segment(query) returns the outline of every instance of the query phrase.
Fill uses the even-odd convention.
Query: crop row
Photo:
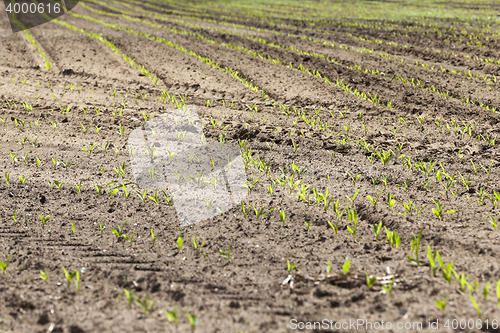
[[[322,54],[300,50],[292,46],[285,46],[269,42],[263,39],[231,31],[208,27],[182,21],[182,24],[198,28],[214,30],[221,33],[235,35],[272,47],[280,49],[284,49],[304,55],[315,57],[321,59],[325,59],[350,70],[357,70],[372,74],[386,76],[386,74],[380,72],[380,71],[368,68],[364,68],[354,65],[343,64]],[[135,14],[130,12],[125,12],[108,5],[104,5],[114,11],[121,12],[126,19],[137,21],[159,28],[163,28],[175,33],[196,35],[194,36],[198,38],[216,44],[225,46],[228,48],[252,54],[254,57],[266,58],[257,52],[251,51],[241,47],[236,47],[226,42],[217,42],[200,35],[162,26],[140,19],[133,19],[125,14]],[[436,93],[446,99],[450,94],[446,91],[441,91],[432,86],[423,86],[418,79],[409,79],[397,74],[388,76],[392,80],[397,80],[405,84],[421,87],[425,91]],[[496,113],[496,107],[491,106],[484,103],[468,97],[462,97],[457,94],[453,94],[451,98],[460,98],[463,103],[476,105],[489,111]],[[369,101],[380,103],[378,98],[373,99],[369,93],[359,92],[355,89],[346,88],[342,86],[344,90],[351,92],[357,96]],[[328,83],[332,82],[328,78],[323,76],[316,70],[309,71],[300,64],[299,69],[310,74],[314,75]],[[282,64],[281,60],[268,55],[267,58],[273,63]],[[95,10],[87,6],[85,7],[102,15],[118,16],[117,15]],[[152,15],[157,19],[164,19],[167,17],[156,14]],[[392,104],[389,100],[387,107],[392,110]],[[341,86],[337,78],[337,86]],[[147,15],[146,11],[139,10]],[[385,56],[390,58],[390,54]],[[291,63],[289,67],[294,67]],[[480,78],[479,73],[476,77]],[[485,77],[486,81],[490,79]],[[178,22],[181,20],[173,20]]]
[[[27,39],[33,46],[37,51],[44,62],[44,68],[49,72],[52,66],[52,65],[49,59],[45,53],[38,45],[35,39],[31,33],[26,28],[23,23],[15,18],[15,14],[13,14],[12,19],[14,23],[18,25],[22,28],[25,35]]]
[[[182,20],[170,19],[166,16],[155,14],[151,14],[139,8],[130,7],[130,5],[124,4],[129,8],[143,12],[143,13],[152,15],[157,19],[166,19],[186,25],[198,28],[214,30],[222,33],[235,35],[273,47],[286,49],[306,55],[325,59],[324,55],[313,52],[309,52],[297,49],[292,46],[284,46],[269,42],[263,39],[236,32],[203,26],[187,22]],[[455,75],[466,75],[469,77],[474,77],[478,80],[483,81],[488,84],[492,83],[491,79],[478,73],[466,73],[458,72],[441,67],[441,73],[448,72]],[[452,97],[461,99],[463,103],[468,104],[471,100],[476,105],[482,108],[487,106],[487,110],[495,108],[480,101],[477,101],[471,97],[464,97],[454,94]],[[408,78],[404,78],[400,75],[396,74],[389,78],[396,79],[404,83],[420,86],[419,80]],[[314,39],[309,37],[307,40],[320,44],[335,47],[335,43]],[[422,87],[425,90],[435,92],[446,97],[450,94],[445,91],[440,91],[430,86],[426,88]],[[398,58],[394,55],[380,53],[380,56],[388,59],[401,60],[401,63],[405,63],[403,58]],[[433,70],[435,68],[424,63],[416,62],[410,63],[415,66],[420,66],[427,69]],[[368,68],[361,68],[362,71],[373,74],[380,75],[380,71]],[[349,69],[355,69],[359,70],[360,66],[355,64],[353,65],[345,64],[344,66]],[[374,50],[359,50],[354,48],[350,48],[351,50],[371,54]],[[106,5],[105,6],[115,11],[130,14],[134,13],[121,11],[117,8]],[[305,36],[300,37],[289,33],[288,36],[297,38],[306,39]],[[347,49],[344,45],[338,45],[342,49]],[[496,82],[496,77],[493,75],[493,82]],[[334,64],[339,62],[331,59]],[[492,89],[488,87],[488,92]],[[98,13],[104,14],[102,11]],[[414,81],[418,83],[412,83]]]
[[[387,32],[387,26],[381,27],[373,26],[373,24],[367,25],[357,23],[353,22],[333,22],[332,25],[336,25],[355,26],[360,26],[366,29],[385,29]],[[482,58],[475,56],[464,55],[464,57],[475,60],[488,62],[495,63],[495,61],[489,58]],[[310,28],[304,28],[302,25],[301,30],[315,32],[330,34],[329,32],[322,29]],[[295,26],[284,23],[277,25],[283,28],[291,29],[292,30],[296,30]],[[262,19],[262,23],[277,26],[269,22],[269,18],[266,14],[265,20],[263,17]],[[229,17],[221,16],[220,19],[233,20],[241,20],[237,17]],[[371,41],[368,39],[364,38],[360,36],[356,37],[351,34],[349,34],[353,37],[365,41]],[[252,12],[254,8],[248,8],[244,16],[248,16],[248,11]],[[316,20],[312,23],[309,24],[313,26],[318,26],[317,22],[321,20]],[[397,42],[395,45],[392,41],[387,43],[386,45],[397,46]],[[477,42],[473,46],[480,47],[484,47],[481,43],[477,44]],[[162,8],[150,5],[147,6],[152,7],[156,7],[155,9],[163,10]],[[407,42],[403,47],[409,47],[410,46]],[[382,41],[376,41],[378,44],[382,43]],[[201,17],[208,16],[206,15],[202,15]],[[250,19],[246,19],[243,21],[247,21]],[[262,17],[262,14],[257,15]]]
[[[427,164],[423,162],[416,162],[412,164],[410,155],[402,155],[401,150],[403,145],[398,145],[399,150],[399,154],[394,154],[391,150],[378,152],[378,148],[373,148],[362,138],[357,141],[355,147],[366,150],[371,154],[367,156],[371,164],[373,164],[373,157],[379,157],[384,166],[393,158],[397,158],[397,160],[403,159],[403,167],[407,166],[409,170],[414,171],[419,170],[424,173],[429,177],[433,167],[437,162]],[[456,181],[454,180],[459,176],[450,176],[442,163],[440,163],[442,170],[436,173],[436,183],[441,180],[442,176],[450,180],[446,182],[444,195],[445,193],[447,198],[450,191],[456,198],[457,191],[450,190]],[[117,188],[123,188],[127,198],[129,197],[129,193],[122,184],[115,186],[116,181],[114,181],[105,185],[110,189],[110,195],[111,197],[118,192]],[[472,140],[472,132],[473,128],[466,124],[465,128],[460,128],[460,125],[454,121],[453,126],[455,133],[459,132],[462,133],[462,138],[465,133],[469,133]],[[480,202],[484,203],[484,198],[489,196],[487,190],[483,186],[479,192],[477,192]],[[117,176],[125,177],[125,164],[121,167],[115,168]],[[54,185],[61,190],[64,178],[61,180],[55,180],[49,184],[52,189]],[[470,182],[471,182],[470,177],[466,178],[458,172],[467,190],[469,190]],[[314,128],[314,123],[313,119],[307,119],[304,114],[300,114],[305,123],[312,124],[312,128]],[[24,127],[27,121],[17,120],[17,117],[14,121],[16,127],[20,126]],[[82,149],[91,155],[96,144],[94,144]],[[23,147],[29,143],[31,144],[25,136],[24,140],[18,140],[17,143]],[[103,185],[94,184],[98,195],[102,194]],[[349,138],[347,141],[345,137],[342,141],[337,141],[338,144],[343,145],[347,144],[353,139]],[[20,159],[24,161],[24,164],[28,164],[28,151],[26,155],[22,155]],[[18,161],[19,157],[12,153],[10,153],[15,166]],[[26,176],[18,176],[23,186],[26,181]],[[346,134],[349,134],[350,123],[344,127]],[[51,159],[54,165],[55,170],[59,164],[57,160]],[[489,177],[493,163],[492,162],[487,170],[488,177]],[[106,149],[109,143],[100,149],[106,154]],[[38,168],[42,164],[37,157],[36,164]],[[7,183],[10,183],[9,174],[6,173],[6,179]],[[430,181],[428,180],[424,190],[429,191],[428,188]],[[76,185],[79,192],[82,184],[81,182]],[[123,136],[124,132],[120,125],[120,136]],[[55,132],[57,128],[52,120],[52,126]],[[422,122],[425,121],[425,117],[420,118],[421,125],[423,126]],[[479,172],[472,161],[475,173]],[[292,183],[297,186],[301,183],[294,182],[292,177]],[[145,201],[146,193],[142,194],[143,201]],[[37,143],[35,139],[32,146],[36,147]],[[494,138],[490,143],[494,145],[496,140]],[[248,150],[244,154],[248,160]],[[250,164],[256,161],[255,159],[250,159]],[[224,138],[219,137],[222,145]],[[440,121],[436,120],[436,125],[441,124]],[[68,165],[68,162],[63,161],[63,165]],[[294,152],[297,153],[297,149],[294,145]],[[448,130],[452,131],[448,124],[447,126]],[[341,133],[338,133],[334,136],[338,136]],[[460,158],[460,151],[457,156]],[[407,191],[408,184],[406,184],[406,189]],[[110,188],[111,184],[115,187]],[[36,123],[38,129],[38,120]],[[218,124],[216,122],[213,128]],[[103,171],[101,166],[101,168],[101,174]],[[358,177],[352,178],[354,179],[360,178]],[[157,198],[156,194],[153,198]],[[71,163],[68,168],[71,168]],[[30,123],[28,126],[31,127]]]
[[[132,7],[126,3],[121,4],[135,11],[138,11],[152,15],[157,19],[166,19],[186,25],[195,26],[204,29],[211,29],[211,28],[193,24],[185,21],[172,18],[172,15],[160,15],[143,10],[137,7]],[[203,21],[209,23],[217,23],[240,29],[249,29],[260,32],[270,33],[282,36],[284,35],[279,32],[266,29],[262,29],[220,21],[219,22],[209,19],[201,19]],[[337,43],[305,36],[299,36],[292,33],[287,33],[288,37],[304,39],[319,44],[335,47]],[[340,44],[337,46],[342,49],[371,54],[375,50],[371,49],[350,47]],[[477,80],[483,80],[488,84],[492,83],[490,79],[486,75],[484,76],[479,73],[475,73],[471,74],[469,71],[469,76],[473,75]],[[461,74],[460,70],[459,72],[441,67],[441,73]],[[101,4],[115,11],[124,12],[119,9],[105,4]],[[162,8],[149,4],[145,5],[156,10],[163,10]],[[432,66],[426,65],[424,62],[420,61],[422,67],[433,69]],[[200,20],[199,17],[185,16],[190,20]],[[384,52],[384,58],[391,59],[391,55]],[[234,31],[222,31],[220,32],[227,33],[236,34]],[[364,41],[381,43],[381,41],[372,41],[361,38]],[[473,100],[473,98],[462,97],[461,100]],[[414,62],[410,62],[414,65],[419,66],[419,61]],[[391,41],[391,46],[398,46],[398,44]],[[137,1],[130,0],[131,3],[139,4]],[[373,72],[373,70],[368,69],[369,72]],[[476,104],[480,106],[481,101]],[[435,52],[441,52],[439,49]],[[126,13],[130,15],[134,13]],[[245,36],[245,38],[253,38]],[[392,57],[397,58],[393,54]],[[244,34],[238,34],[241,36]],[[403,61],[403,58],[399,58]]]
[[[204,57],[176,43],[170,41],[158,36],[153,36],[147,33],[139,32],[129,28],[118,25],[105,22],[85,15],[81,15],[70,12],[69,13],[76,17],[86,19],[113,29],[127,32],[147,39],[162,44],[166,45],[193,57],[218,70],[221,72],[230,76],[244,85],[248,88],[255,92],[260,92],[262,97],[265,98],[266,94],[263,90],[256,86],[248,80],[242,77],[238,72],[233,70],[227,66],[223,68],[217,63],[207,57]]]

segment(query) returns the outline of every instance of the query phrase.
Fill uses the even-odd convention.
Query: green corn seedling
[[[304,224],[308,227],[309,231],[311,228],[311,222],[309,221],[305,221]]]
[[[202,244],[198,244],[196,240],[196,236],[194,234],[193,237],[193,242],[196,252],[196,253],[198,257],[202,248],[207,242],[208,241],[203,242]]]
[[[371,277],[367,274],[369,273],[365,273],[366,275],[366,282],[369,289],[373,286],[377,279],[375,276]]]
[[[134,230],[131,236],[128,236],[123,234],[122,237],[124,239],[130,243],[132,248],[133,244],[133,241],[135,233],[135,230]]]
[[[423,205],[419,210],[419,208],[415,206],[415,210],[417,211],[417,215],[419,218],[421,214],[423,209],[426,205]]]
[[[382,176],[382,181],[384,185],[384,189],[388,188],[387,187],[387,178],[384,173]]]
[[[382,221],[379,221],[381,222],[377,225],[373,225],[373,230],[376,237],[376,240],[379,241],[379,234],[381,230],[382,226]]]
[[[49,277],[46,269],[43,270],[45,271],[40,271],[40,278],[47,283],[48,283],[48,281]]]
[[[493,191],[494,193],[495,199],[493,203],[494,207],[496,207],[498,203],[499,201],[500,203],[500,194],[495,191]]]
[[[62,189],[62,187],[63,183],[65,179],[64,177],[61,181],[55,180],[53,181],[57,188],[60,190]]]
[[[407,211],[409,216],[410,215],[411,215],[412,208],[414,207],[414,202],[410,200],[408,200],[408,204],[406,203],[404,203],[404,207]]]
[[[83,133],[86,134],[90,127],[89,125],[89,127],[85,127],[82,123],[81,121],[80,123],[83,129]]]
[[[123,233],[123,229],[128,222],[128,220],[124,222],[121,227],[117,224],[117,229],[112,229],[112,233],[116,236],[118,237],[122,237]]]
[[[285,226],[285,212],[284,210],[280,210],[280,221],[281,221],[283,226]]]
[[[346,194],[346,198],[350,201],[350,206],[353,207],[354,207],[354,202],[360,190],[361,189],[358,189],[353,196],[352,199],[348,196]]]
[[[489,291],[491,287],[491,282],[488,282],[483,291],[483,296],[484,300],[487,300],[489,295]]]
[[[415,258],[408,256],[408,259],[413,263],[420,267],[420,261],[419,254],[420,242],[422,235],[422,233],[423,229],[421,229],[417,237],[412,232],[411,247],[411,252],[415,254]]]
[[[156,147],[154,146],[150,148],[148,148],[145,150],[147,154],[148,155],[149,155],[151,161],[155,160],[154,159],[158,154],[159,153],[155,151]]]
[[[195,330],[198,324],[198,317],[196,315],[192,315],[188,312],[190,311],[185,310],[187,316],[190,323],[192,332],[195,332]]]
[[[131,192],[128,192],[128,191],[125,184],[122,184],[122,187],[124,191],[127,201],[128,200],[131,194]],[[168,194],[167,196],[164,190],[163,192],[164,194],[167,198],[168,200]]]
[[[497,296],[497,305],[500,309],[500,278],[497,282],[496,292]]]
[[[437,162],[432,163],[432,159],[428,164],[424,162],[419,163],[415,163],[415,167],[420,171],[428,178],[430,177],[430,174],[432,170]]]
[[[383,188],[379,193],[377,197],[375,199],[370,196],[367,196],[367,199],[372,203],[373,207],[376,207],[376,205],[381,194],[384,190]]]
[[[125,133],[126,128],[125,127],[121,125],[121,122],[119,125],[119,131],[116,133],[121,137],[123,137]]]
[[[334,224],[332,224],[329,220],[328,223],[334,231],[335,232],[335,236],[338,237],[338,221]]]
[[[436,272],[438,268],[438,267],[436,264],[435,258],[436,258],[437,251],[436,251],[433,253],[431,249],[431,247],[428,243],[428,247],[427,256],[429,260],[429,264],[432,270],[434,278],[436,276]]]
[[[444,214],[448,214],[455,213],[455,211],[454,210],[450,210],[443,214],[443,204],[440,203],[439,200],[435,200],[431,198],[437,207],[437,209],[432,208],[433,213],[437,216],[440,221],[442,221],[444,217]]]
[[[98,147],[103,151],[104,155],[108,154],[107,153],[107,149],[109,148],[110,144],[110,143],[108,140],[105,145],[101,146]]]
[[[178,251],[180,253],[181,248],[183,244],[183,234],[181,231],[179,238],[177,239]]]
[[[97,195],[101,195],[103,187],[102,185],[94,184],[95,187],[97,192]]]
[[[136,192],[139,197],[143,202],[144,204],[147,197],[147,193],[148,189],[145,189],[144,193],[139,192],[141,191],[136,190]]]
[[[82,290],[81,289],[81,287],[80,272],[78,271],[74,271],[76,272],[75,279],[75,285],[78,291]]]
[[[390,151],[384,151],[381,153],[378,152],[376,153],[381,160],[383,164],[384,168],[388,162],[392,159],[393,155],[392,151],[388,150]]]
[[[333,198],[328,199],[329,195],[329,190],[327,187],[327,189],[324,195],[323,194],[324,208],[326,214],[328,210],[330,205],[333,200]]]
[[[152,227],[151,229],[151,234],[152,242],[152,246],[153,248],[157,239],[157,234],[156,236]]]
[[[333,209],[336,215],[338,221],[341,222],[343,217],[344,211],[349,207],[345,207],[342,211],[340,211],[339,206],[339,200],[338,198],[336,202],[334,202],[334,204]]]
[[[395,277],[392,278],[394,279],[392,279],[390,284],[387,286],[383,286],[384,291],[390,296],[392,297],[393,285],[394,285]]]
[[[489,179],[491,171],[493,164],[494,163],[499,163],[496,161],[492,160],[487,170],[483,165],[480,165],[483,170],[485,170],[486,174],[487,173]]]
[[[445,267],[442,260],[440,255],[439,252],[436,251],[436,256],[440,265],[443,276],[444,279],[450,284],[451,284],[451,280],[452,272],[454,272],[453,267],[453,262],[450,263]]]
[[[291,275],[292,270],[296,268],[296,264],[293,264],[293,266],[287,258],[287,267],[288,275]]]
[[[14,165],[16,165],[17,160],[16,155],[11,152],[10,151],[10,156],[13,161]]]
[[[397,233],[396,231],[390,231],[385,227],[384,226],[386,233],[386,237],[389,243],[392,247],[398,248],[400,244],[400,237]]]
[[[298,197],[300,197],[304,203],[308,204],[309,202],[310,191],[309,189],[310,185],[306,186],[303,184],[302,183],[301,188],[298,193]],[[316,197],[317,196],[317,192],[315,188],[314,187],[315,193]]]
[[[231,244],[227,252],[225,252],[221,250],[219,250],[220,254],[229,261],[227,262],[230,263],[230,253],[232,249],[232,246],[234,245]]]
[[[67,170],[76,164],[74,163],[69,163],[69,162],[67,159],[66,162],[62,161],[63,167],[64,167],[66,171],[69,171]]]
[[[460,276],[454,272],[453,272],[458,283],[459,283],[461,291],[464,292],[466,291],[466,287],[471,287],[467,280],[464,273],[460,274],[462,275]]]
[[[127,289],[123,289],[128,301],[128,305],[130,309],[133,303],[135,299],[135,292],[132,290],[128,291]]]
[[[293,149],[295,154],[297,154],[298,144],[297,146],[293,140],[292,141]]]
[[[447,178],[446,184],[441,184],[444,188],[444,192],[440,191],[436,192],[438,193],[445,194],[448,199],[448,192],[449,192],[451,188],[456,182],[455,177],[457,176],[449,177],[447,174],[448,180]]]
[[[343,274],[346,275],[349,271],[351,262],[350,261],[348,257],[347,256],[343,265]]]
[[[412,180],[412,178],[408,179],[404,184],[405,185],[396,184],[397,187],[404,188],[405,191],[408,192],[408,189]]]
[[[267,215],[263,214],[264,206],[259,209],[258,209],[254,206],[252,205],[253,208],[255,212],[257,220],[260,220],[262,216],[263,217],[267,217],[265,216]]]
[[[79,272],[75,270],[71,273],[68,272],[65,268],[66,267],[62,267],[63,271],[64,271],[67,282],[67,288],[70,288],[70,285],[72,280],[76,275]]]
[[[472,159],[470,161],[473,167],[474,173],[477,174],[478,170],[475,166],[475,165]]]
[[[178,330],[178,319],[177,312],[177,308],[176,306],[173,310],[169,310],[168,312],[165,310],[163,310],[163,312],[167,318],[168,321],[170,322],[174,321],[176,329],[177,332]]]
[[[92,144],[93,145],[89,144],[88,148],[82,148],[83,151],[87,151],[89,154],[90,155],[91,155],[92,151],[96,145],[96,143]]]
[[[149,196],[149,199],[153,201],[157,206],[158,204],[157,189],[155,189],[154,196]]]
[[[116,188],[111,189],[109,190],[110,198],[115,194],[118,193],[119,190]]]
[[[388,193],[387,201],[388,201],[389,206],[389,210],[392,210],[393,206],[395,205],[396,201],[392,195],[390,194],[392,193]]]
[[[241,205],[243,214],[244,214],[244,218],[247,219],[247,214],[245,206],[243,202],[244,201],[241,201]],[[280,213],[280,218],[281,216],[281,211]]]
[[[254,187],[258,182],[260,179],[260,178],[254,181],[255,182],[248,181],[248,182],[243,184],[244,187],[248,188],[250,194],[251,192]]]
[[[24,187],[27,178],[28,176],[27,174],[24,178],[20,176],[19,177],[21,185],[23,185]]]
[[[359,174],[355,177],[354,177],[349,173],[347,173],[350,177],[353,183],[353,185],[354,187],[357,181],[358,181],[361,176],[361,174]]]
[[[442,300],[436,300],[435,305],[436,303],[436,305],[440,310],[445,311],[445,309],[447,302],[447,297],[449,296],[446,297]]]
[[[276,181],[272,181],[270,185],[267,186],[267,188],[269,192],[271,195],[271,196],[275,195],[272,193],[274,193],[274,189],[277,183]]]
[[[144,314],[147,315],[148,313],[152,313],[154,304],[155,304],[155,301],[150,301],[149,298],[148,294],[146,294],[145,299],[144,301],[141,301],[138,297],[135,301],[141,308],[142,309]]]
[[[469,296],[468,296],[472,303],[477,313],[479,318],[481,318],[483,313],[480,308],[476,301],[475,300],[470,294]]]
[[[82,179],[79,184],[75,182],[75,185],[77,189],[79,195],[81,193],[82,181],[83,183]]]
[[[48,214],[45,218],[41,213],[38,213],[42,223],[42,228],[44,229],[46,223],[47,223],[50,218],[50,217]]]
[[[356,237],[357,227],[357,213],[355,209],[353,208],[348,208],[347,212],[349,221],[353,226],[352,228],[348,226],[346,227],[353,237],[355,242],[357,241]]]
[[[438,170],[436,173],[436,183],[440,182],[442,179],[442,175],[441,170]]]
[[[492,215],[488,214],[489,218],[490,218],[490,222],[492,226],[496,231],[497,227],[497,221]]]

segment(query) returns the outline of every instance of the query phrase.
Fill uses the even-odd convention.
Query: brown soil
[[[164,11],[135,3],[130,5],[159,14],[172,14],[170,22],[141,12],[135,17],[189,33],[184,35],[120,17],[101,15],[78,4],[74,12],[168,40],[234,71],[266,93],[255,92],[225,73],[171,46],[68,14],[61,21],[101,35],[159,78],[158,85],[101,42],[53,22],[29,30],[54,67],[46,72],[43,59],[22,33],[10,34],[6,15],[0,16],[0,146],[0,162],[4,175],[0,175],[0,262],[12,256],[6,275],[0,275],[0,332],[176,332],[162,310],[178,309],[180,333],[191,330],[185,310],[200,318],[195,332],[293,332],[290,320],[348,322],[359,318],[373,322],[422,323],[424,328],[407,331],[433,331],[428,322],[438,320],[442,332],[447,319],[479,319],[469,295],[480,305],[483,323],[499,318],[496,289],[500,272],[498,231],[491,226],[489,215],[497,218],[498,206],[494,191],[500,193],[499,160],[498,146],[487,142],[498,137],[500,116],[485,109],[500,108],[498,83],[493,82],[493,75],[500,75],[500,65],[477,61],[473,56],[500,58],[497,49],[448,42],[450,20],[433,20],[443,34],[426,34],[422,24],[400,21],[359,21],[374,28],[350,26],[324,20],[311,28],[310,21],[299,19],[263,20],[237,9],[230,17],[221,6],[202,12],[186,3],[178,6],[163,4]],[[130,198],[121,190],[111,197],[106,182],[133,180],[126,135],[143,123],[143,116],[170,112],[176,106],[161,101],[162,91],[186,98],[186,104],[196,106],[208,140],[216,142],[223,133],[232,144],[244,139],[254,161],[247,173],[249,181],[260,179],[244,202],[248,215],[239,206],[211,219],[181,228],[174,208],[160,194],[158,205],[149,199],[141,200],[134,185],[129,185]],[[301,184],[292,191],[277,183],[272,196],[268,190],[270,177],[258,169],[257,157],[269,165],[274,180],[293,162],[306,171],[300,175]],[[445,265],[452,262],[458,276],[463,273],[474,292],[460,286],[453,273],[449,284],[439,268],[434,277],[427,256],[427,245],[440,254]],[[301,65],[329,78],[332,83],[342,80],[352,88],[378,96],[383,104],[373,104],[296,68]],[[356,241],[346,228],[352,226],[345,211],[336,234],[328,222],[337,223],[333,207],[338,198],[340,210],[351,206],[358,214]],[[133,290],[137,298],[155,300],[151,313],[144,314],[136,303],[129,308],[123,289]],[[419,267],[409,261],[411,238],[422,230]],[[72,282],[69,288],[62,268],[80,271],[81,291]],[[313,186],[333,200],[327,210],[314,201]],[[326,130],[310,127],[293,109],[328,125]],[[445,214],[442,221],[435,216],[433,198],[455,213]],[[124,235],[134,234],[133,244],[111,233],[125,222]],[[400,235],[400,247],[390,246],[384,228]],[[428,178],[414,164],[436,162]],[[374,150],[397,154],[384,166]],[[297,197],[302,184],[311,190],[308,204]],[[422,87],[403,83],[394,76],[422,81]],[[192,242],[194,234],[199,243],[207,242],[198,256]],[[90,2],[87,6],[110,13],[119,12]],[[368,289],[365,273],[378,278],[374,285]],[[444,190],[447,180],[445,172],[455,180],[447,194]],[[372,228],[381,222],[383,226],[377,242]],[[446,311],[439,310],[435,301],[447,298]],[[286,15],[288,11],[276,5],[269,13]],[[113,169],[125,164],[125,177],[117,176]],[[451,74],[451,70],[473,72],[473,77]],[[290,47],[325,56],[321,58],[293,51]],[[220,255],[232,245],[230,263]],[[262,210],[266,216],[258,220],[251,205]],[[382,289],[394,278],[392,296]],[[348,275],[342,272],[346,256],[351,261]],[[267,39],[267,46],[240,34]],[[431,87],[449,93],[448,99],[432,92]],[[366,197],[376,197],[383,190],[375,208]],[[335,42],[335,47],[319,44],[311,39]],[[287,260],[296,265],[288,280]],[[43,229],[39,214],[51,216]],[[185,241],[179,253],[177,241],[181,232]],[[65,179],[60,190],[48,183]],[[489,282],[492,286],[487,300],[482,293]],[[333,327],[313,332],[349,331]],[[461,176],[472,179],[468,189],[462,183]],[[386,75],[372,75],[364,69],[376,69]],[[395,205],[389,210],[388,192],[394,197]],[[179,10],[187,14],[185,23],[179,22]],[[48,272],[48,283],[40,279],[40,271]],[[476,73],[491,78],[490,84],[476,77]],[[409,214],[404,207],[410,200],[415,204]],[[261,53],[262,59],[235,47]],[[288,116],[279,108],[278,103],[289,106]],[[379,56],[386,52],[405,62]],[[286,212],[285,226],[280,222],[280,210]],[[281,65],[269,62],[267,56],[281,60]],[[411,155],[412,171],[403,163]],[[463,103],[461,98],[478,101],[475,105]],[[363,48],[375,50],[370,54],[353,50]],[[103,185],[103,194],[97,196],[96,185]],[[416,61],[430,65],[433,69],[412,64]],[[81,150],[97,144],[91,154]],[[120,125],[126,129],[125,136],[118,136]],[[482,30],[478,22],[471,21],[473,29]],[[459,133],[469,121],[473,128]],[[32,104],[33,110],[24,109],[23,102]],[[151,230],[159,237],[152,245]],[[379,44],[358,39],[383,40]],[[128,12],[131,8],[109,3]],[[110,143],[106,153],[99,147]],[[234,28],[222,23],[245,25]],[[426,114],[422,124],[416,119]],[[392,27],[382,34],[385,24]],[[122,108],[123,116],[113,115]],[[325,272],[330,261],[332,272]],[[25,186],[19,181],[27,175]],[[213,129],[211,119],[219,122]]]

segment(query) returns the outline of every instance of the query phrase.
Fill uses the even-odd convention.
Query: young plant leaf
[[[230,263],[230,253],[232,249],[232,246],[234,245],[231,244],[227,252],[225,252],[221,250],[219,250],[220,254],[229,261],[227,262]]]
[[[369,273],[365,273],[366,275],[366,280],[368,288],[370,289],[376,281],[378,279],[375,276],[371,277],[367,274]]]
[[[4,262],[0,261],[0,268],[4,273],[5,276],[7,273],[7,268],[12,257],[12,255],[10,255],[8,259]]]
[[[347,256],[343,265],[343,273],[344,275],[348,273],[349,271],[351,262],[350,261],[348,257]]]

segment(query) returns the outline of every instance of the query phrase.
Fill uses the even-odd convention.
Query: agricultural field
[[[13,34],[4,6],[0,4],[0,100],[0,332],[294,332],[300,329],[310,332],[378,331],[389,332],[500,331],[500,246],[497,225],[500,218],[500,155],[497,141],[500,131],[500,3],[493,1],[466,0],[461,2],[415,1],[255,1],[85,0],[57,20]],[[187,181],[231,192],[232,203],[222,210],[207,199],[199,208],[211,216],[197,223],[184,223],[177,211],[185,204],[173,190],[174,178],[168,177],[167,186],[142,186],[134,167],[130,133],[145,133],[158,118],[191,110],[198,119],[202,142],[214,147],[236,146],[245,176],[237,188],[213,178],[187,176]],[[176,154],[156,143],[145,150],[155,167],[144,178],[165,181],[161,171]],[[177,143],[184,142],[186,131],[177,133]]]

